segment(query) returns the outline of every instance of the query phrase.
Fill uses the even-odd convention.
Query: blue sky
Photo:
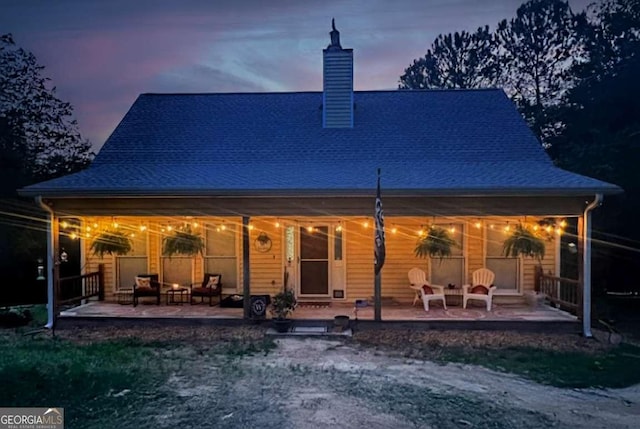
[[[90,139],[96,149],[101,146],[139,94],[149,92],[245,92],[322,90],[322,49],[328,45],[331,19],[335,17],[343,48],[354,48],[356,90],[397,88],[399,76],[413,60],[423,55],[437,34],[463,30],[473,30],[482,25],[494,27],[501,19],[513,17],[520,1],[510,0],[211,0],[3,0],[0,18],[0,33],[12,33],[17,44],[34,53],[57,88],[59,97],[72,103],[83,136]],[[583,10],[590,0],[570,0],[573,11]]]

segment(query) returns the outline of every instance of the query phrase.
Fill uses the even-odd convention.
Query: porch
[[[469,305],[467,309],[457,306],[449,306],[446,311],[435,303],[429,312],[425,312],[421,304],[413,306],[409,303],[383,303],[381,311],[383,322],[467,322],[471,323],[486,322],[500,326],[506,322],[531,323],[538,322],[551,323],[578,323],[578,318],[564,311],[545,304],[534,306],[523,304],[495,304],[491,312],[487,312],[483,304]],[[156,305],[150,301],[141,303],[138,307],[101,301],[92,301],[60,312],[60,319],[139,319],[168,320],[175,319],[190,320],[195,323],[199,321],[232,320],[243,321],[243,308],[222,308],[218,306],[211,307],[207,305]],[[297,322],[316,321],[332,321],[335,316],[348,315],[352,321],[374,321],[374,306],[358,308],[356,314],[353,303],[335,302],[329,304],[300,304],[292,316]]]

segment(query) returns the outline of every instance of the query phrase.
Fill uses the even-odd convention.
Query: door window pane
[[[301,246],[300,255],[301,259],[328,259],[328,227],[324,226],[320,227],[315,227],[311,233],[305,228],[300,228],[300,248]]]
[[[324,295],[328,294],[328,261],[303,261],[300,268],[301,286],[300,284],[301,294],[313,294]]]
[[[334,243],[334,260],[339,261],[343,260],[342,259],[342,229],[340,226],[336,227],[335,226]]]

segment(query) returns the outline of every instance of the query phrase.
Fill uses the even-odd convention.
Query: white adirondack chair
[[[463,285],[463,308],[466,309],[467,301],[470,300],[476,300],[486,302],[487,311],[491,311],[492,305],[492,298],[496,288],[493,284],[496,275],[490,270],[485,268],[481,268],[473,272],[472,277],[472,284]],[[477,287],[480,286],[486,288],[486,293],[480,293]]]
[[[422,270],[418,268],[412,268],[408,274],[410,286],[415,291],[415,295],[413,305],[420,299],[422,300],[425,311],[429,311],[429,302],[433,300],[441,300],[445,310],[447,309],[445,300],[444,287],[437,285],[429,284],[426,278],[426,273]],[[429,286],[434,293],[426,293],[423,286]]]

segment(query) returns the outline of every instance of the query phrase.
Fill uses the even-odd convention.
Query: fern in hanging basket
[[[100,258],[103,258],[104,254],[115,255],[124,255],[128,253],[132,250],[132,243],[130,237],[123,231],[114,231],[108,230],[102,232],[95,238],[90,247],[94,254],[99,255]]]
[[[426,258],[428,257],[441,259],[451,256],[452,252],[451,248],[457,245],[456,241],[450,237],[449,232],[443,228],[435,226],[431,226],[428,230],[427,234],[418,239],[414,252],[417,257]]]
[[[543,260],[545,253],[545,245],[544,241],[537,233],[527,226],[520,224],[515,226],[513,231],[509,237],[503,242],[503,254],[507,256],[516,257],[520,255],[537,259],[539,261]]]
[[[176,254],[188,256],[193,256],[203,253],[204,245],[204,240],[200,234],[192,232],[190,225],[180,229],[176,229],[172,235],[168,236],[163,239],[163,254],[169,257]]]

